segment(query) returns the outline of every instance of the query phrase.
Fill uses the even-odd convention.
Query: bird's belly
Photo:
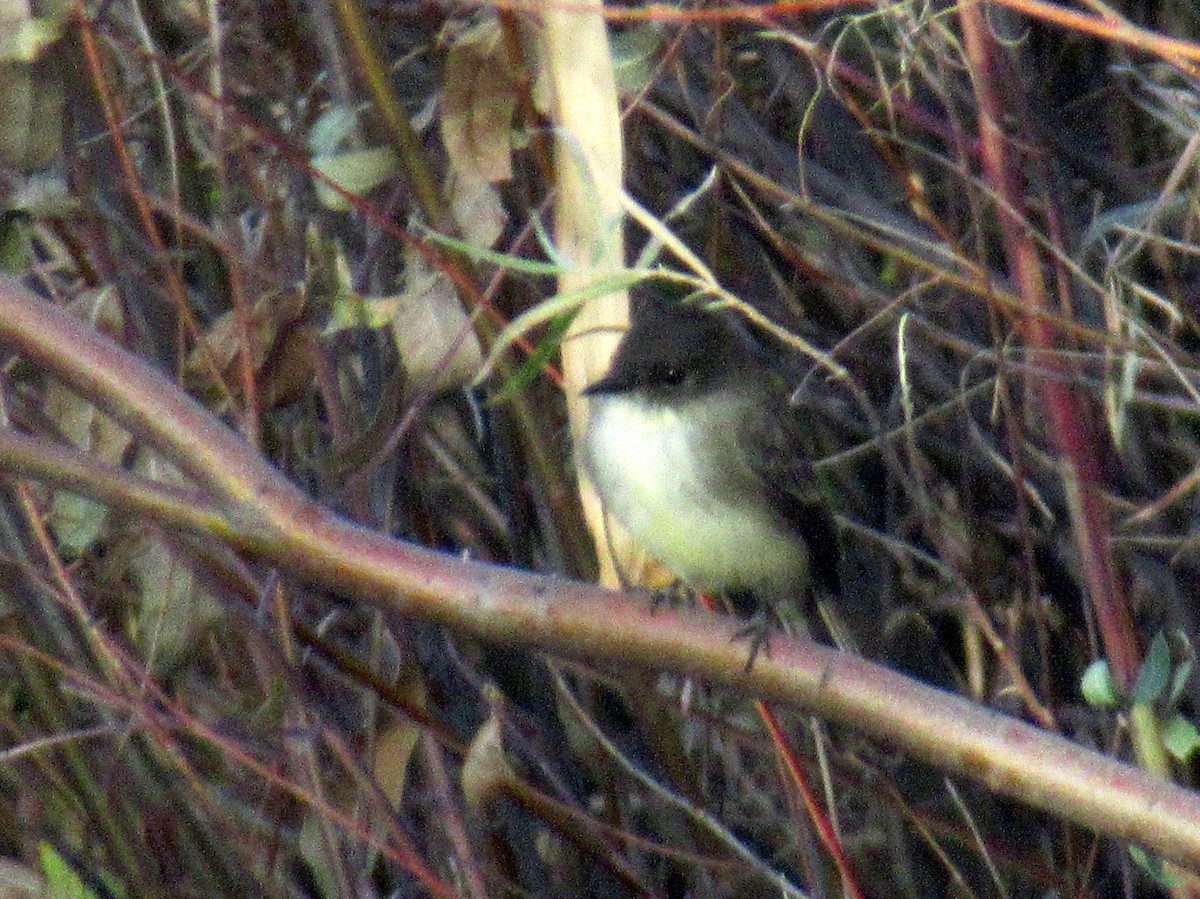
[[[685,417],[670,409],[629,409],[621,402],[603,401],[594,404],[586,449],[588,467],[607,507],[633,537],[686,583],[697,588],[718,591],[754,590],[759,592],[790,593],[799,590],[806,580],[807,552],[801,540],[785,527],[763,499],[751,494],[744,503],[723,498],[724,491],[714,489],[714,480],[720,477],[692,449],[697,441],[727,440],[729,444],[714,457],[740,460],[731,432],[696,434]]]

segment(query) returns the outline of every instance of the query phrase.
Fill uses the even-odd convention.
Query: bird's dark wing
[[[804,539],[809,549],[811,574],[814,586],[820,591],[835,596],[841,593],[838,567],[840,552],[836,524],[819,486],[808,455],[801,420],[784,399],[779,402],[781,415],[765,422],[761,418],[748,425],[740,436],[745,450],[744,457],[751,465],[771,506],[785,523]]]

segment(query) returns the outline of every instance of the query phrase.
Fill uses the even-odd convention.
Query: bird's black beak
[[[604,377],[584,388],[582,394],[586,396],[609,395],[628,391],[632,386],[623,378],[619,376],[614,376],[611,370]]]

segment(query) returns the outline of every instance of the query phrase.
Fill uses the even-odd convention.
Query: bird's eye
[[[654,372],[654,380],[659,384],[665,386],[677,386],[681,384],[686,380],[687,374],[686,370],[682,366],[670,364],[658,366]]]

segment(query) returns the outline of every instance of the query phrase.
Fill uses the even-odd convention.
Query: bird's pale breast
[[[635,538],[686,583],[697,588],[718,591],[752,590],[765,593],[792,593],[806,582],[807,551],[796,535],[785,527],[766,501],[755,494],[753,478],[737,444],[736,415],[709,401],[703,410],[662,406],[627,395],[593,397],[584,459],[607,507]],[[727,491],[713,486],[732,477],[752,486],[748,491]],[[716,464],[736,470],[713,471]]]

